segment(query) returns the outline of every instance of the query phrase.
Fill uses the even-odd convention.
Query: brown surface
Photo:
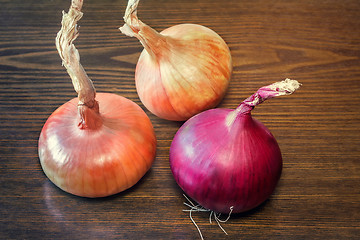
[[[253,115],[267,126],[277,138],[283,154],[284,164],[282,177],[273,195],[257,209],[231,218],[224,226],[230,236],[226,236],[214,223],[209,225],[207,213],[195,213],[194,217],[203,232],[205,239],[354,239],[360,236],[360,33],[360,4],[359,0],[301,1],[234,0],[226,1],[162,1],[148,0],[140,3],[139,18],[159,31],[178,23],[197,23],[210,27],[221,35],[229,45],[233,56],[234,70],[230,88],[220,107],[233,108],[260,87],[287,77],[299,80],[304,85],[295,95],[270,100],[254,110]],[[147,112],[154,126],[158,141],[157,156],[150,172],[132,190],[104,199],[84,199],[67,194],[50,183],[41,170],[37,154],[37,140],[42,127],[47,118],[56,108],[76,95],[54,46],[55,35],[60,28],[61,10],[68,10],[70,1],[14,1],[2,0],[0,11],[0,151],[1,155],[0,172],[0,238],[37,239],[200,239],[186,212],[182,212],[184,199],[171,174],[168,162],[168,154],[171,141],[181,123],[162,120]],[[81,22],[80,36],[76,42],[82,58],[83,65],[94,82],[98,92],[113,92],[129,98],[142,106],[135,91],[134,72],[137,59],[142,47],[136,39],[123,36],[117,29],[123,24],[122,18],[126,1],[90,0],[85,2],[83,10],[85,14]]]

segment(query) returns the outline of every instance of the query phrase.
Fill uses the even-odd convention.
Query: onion
[[[184,123],[175,135],[170,148],[170,167],[176,181],[186,194],[205,208],[220,213],[237,213],[246,211],[256,207],[267,199],[273,192],[281,175],[282,167],[282,156],[276,140],[268,129],[260,122],[251,116],[251,111],[255,106],[272,97],[291,94],[301,85],[295,80],[287,79],[268,86],[260,88],[255,94],[245,100],[234,110],[220,108],[208,110],[194,116]]]
[[[156,140],[153,127],[147,115],[136,103],[115,94],[105,93],[96,94],[95,89],[80,63],[78,51],[72,43],[78,35],[76,23],[82,16],[82,0],[73,0],[68,14],[63,13],[62,27],[56,38],[56,45],[63,62],[73,82],[74,87],[79,96],[69,101],[53,112],[44,125],[39,138],[38,149],[41,166],[47,177],[56,185],[65,191],[79,196],[90,197],[102,197],[115,194],[129,188],[139,181],[150,168],[155,157],[156,145]]]
[[[222,38],[214,31],[206,27],[195,24],[179,24],[166,29],[159,33],[141,21],[137,17],[137,7],[139,0],[129,0],[124,19],[126,23],[119,29],[125,34],[129,36],[134,36],[139,39],[144,48],[138,60],[135,73],[136,88],[140,99],[147,109],[159,117],[168,120],[183,121],[200,112],[214,107],[222,100],[228,87],[232,69],[232,60],[229,48]]]

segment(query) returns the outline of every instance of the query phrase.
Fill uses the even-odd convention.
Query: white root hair
[[[230,207],[230,211],[227,218],[224,220],[222,220],[220,219],[221,213],[217,213],[209,209],[207,209],[203,207],[200,205],[195,205],[184,193],[183,195],[188,202],[189,203],[185,202],[183,203],[184,205],[190,208],[191,209],[186,209],[182,210],[185,212],[189,212],[189,216],[192,222],[197,229],[199,233],[201,240],[204,240],[202,233],[199,227],[195,221],[192,216],[192,212],[210,212],[209,219],[210,224],[212,224],[212,218],[213,216],[219,227],[227,236],[228,234],[225,230],[221,225],[221,223],[226,223],[230,218],[233,211],[233,206]]]

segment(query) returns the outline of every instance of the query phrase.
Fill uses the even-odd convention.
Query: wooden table
[[[160,31],[178,23],[195,23],[207,26],[219,33],[229,45],[233,58],[233,73],[229,91],[219,107],[232,109],[260,87],[287,78],[296,79],[304,85],[295,95],[269,100],[253,111],[253,116],[264,123],[277,139],[282,151],[284,164],[281,179],[274,193],[263,205],[249,212],[232,216],[230,220],[222,225],[227,232],[227,237],[215,223],[209,224],[209,213],[193,213],[194,218],[206,239],[360,239],[360,16],[360,0],[300,0],[273,0],[185,1],[181,0],[165,1],[148,0],[140,2],[138,14],[142,21]],[[73,196],[60,190],[47,179],[40,166],[37,150],[37,141],[44,122],[55,109],[77,95],[55,49],[54,39],[60,27],[61,10],[68,11],[70,0],[35,1],[0,0],[0,155],[0,239],[200,239],[197,231],[183,205],[185,200],[170,171],[168,156],[172,138],[182,123],[162,120],[145,110],[154,125],[157,138],[157,156],[151,169],[137,185],[129,190],[108,198],[90,199]],[[75,43],[80,52],[83,66],[93,81],[98,92],[112,92],[131,99],[145,109],[136,93],[134,79],[135,66],[142,47],[136,39],[123,36],[117,28],[123,25],[122,17],[126,6],[126,0],[85,0],[79,38]]]

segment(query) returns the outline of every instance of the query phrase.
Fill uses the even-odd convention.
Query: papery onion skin
[[[156,148],[156,140],[154,131],[150,120],[143,110],[135,103],[128,99],[111,93],[101,93],[97,94],[93,83],[86,73],[80,62],[80,54],[73,43],[79,34],[77,24],[83,15],[81,11],[83,0],[72,0],[68,13],[63,12],[61,28],[56,37],[55,44],[63,64],[72,80],[73,87],[79,96],[61,106],[48,118],[41,131],[38,143],[38,151],[41,165],[44,172],[53,183],[65,191],[82,197],[103,197],[115,194],[129,188],[138,182],[150,168],[155,156]]]
[[[229,113],[235,110],[223,109],[216,109],[200,113],[189,120],[180,128],[171,145],[170,156],[171,169],[177,183],[188,195],[204,207],[220,213],[229,213],[232,206],[234,213],[244,212],[257,206],[266,200],[274,190],[280,177],[282,169],[282,156],[278,145],[275,139],[268,129],[260,122],[252,118],[250,114],[238,115],[230,129],[225,123]],[[230,131],[241,131],[241,136],[233,135]],[[215,131],[208,131],[209,127]]]
[[[232,59],[229,47],[221,37],[214,31],[204,26],[196,24],[179,24],[166,29],[159,33],[138,19],[136,10],[139,0],[129,0],[124,19],[126,23],[120,29],[125,35],[137,37],[144,47],[137,64],[135,74],[136,87],[139,97],[146,108],[159,117],[167,120],[182,121],[186,120],[200,112],[214,107],[220,103],[224,96],[228,88],[232,70]]]
[[[166,44],[155,47],[149,47],[152,49],[161,49],[155,53],[156,57],[156,61],[153,60],[153,56],[145,48],[141,53],[136,67],[135,76],[136,87],[139,97],[144,105],[154,114],[163,119],[179,121],[183,121],[200,112],[217,106],[223,98],[228,88],[232,70],[232,60],[229,48],[222,38],[215,32],[210,29],[200,25],[192,24],[179,24],[166,29],[160,33],[164,36]]]
[[[144,111],[135,103],[123,97],[108,93],[97,93],[101,122],[96,129],[81,129],[79,125],[78,98],[74,98],[57,109],[47,120],[41,132],[38,144],[40,162],[44,172],[53,183],[65,191],[83,197],[103,197],[115,194],[130,188],[139,181],[150,168],[154,160],[156,151],[156,139],[152,124]]]
[[[295,80],[286,79],[286,80],[261,88],[254,94],[242,102],[238,108],[234,110],[220,108],[208,110],[198,114],[186,121],[176,134],[171,144],[169,157],[171,170],[176,181],[186,194],[205,208],[220,213],[230,213],[232,208],[234,213],[245,212],[258,206],[272,194],[280,178],[282,170],[282,155],[277,141],[268,129],[261,122],[251,117],[251,110],[257,105],[270,98],[293,93],[301,85]]]

